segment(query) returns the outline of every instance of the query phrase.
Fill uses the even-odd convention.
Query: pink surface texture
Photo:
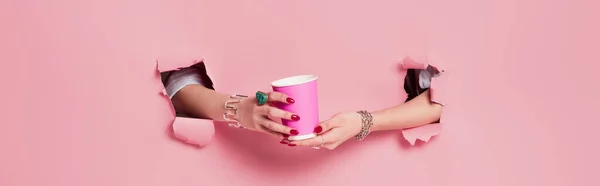
[[[267,186],[400,185],[423,186],[597,186],[600,163],[598,113],[600,89],[598,85],[599,2],[589,0],[465,0],[445,1],[383,0],[361,1],[324,0],[315,1],[271,0],[87,0],[1,0],[0,5],[0,53],[2,57],[0,135],[0,186],[183,186],[196,185]],[[402,87],[404,72],[399,66],[415,67],[402,62],[408,56],[421,68],[427,64],[442,68],[446,74],[432,81],[433,100],[445,104],[441,122],[409,130],[372,133],[362,142],[349,141],[332,151],[283,146],[271,136],[230,128],[223,124],[205,120],[175,117],[170,101],[163,94],[158,72],[188,66],[203,60],[218,91],[251,95],[258,90],[269,91],[271,80],[298,74],[313,74],[319,76],[319,117],[324,120],[341,111],[376,110],[402,103],[406,96]]]

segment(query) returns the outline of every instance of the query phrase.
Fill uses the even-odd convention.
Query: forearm
[[[195,84],[186,86],[177,92],[177,93],[172,99],[173,105],[175,109],[179,112],[195,117],[216,120],[223,120],[223,114],[225,111],[224,107],[224,103],[229,99],[230,95],[228,94],[216,92],[216,91],[199,84]]]
[[[442,109],[442,105],[430,101],[429,89],[408,102],[389,108],[377,111],[372,113],[373,121],[372,131],[393,130],[409,128],[415,127],[432,123],[438,121],[441,115]]]

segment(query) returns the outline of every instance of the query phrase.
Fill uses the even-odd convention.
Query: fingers
[[[330,130],[330,131],[316,137],[308,139],[295,141],[291,141],[290,143],[298,146],[315,147],[326,147],[327,149],[327,146],[339,141],[339,135],[340,137],[339,131],[334,130]]]
[[[323,136],[316,136],[316,137],[308,139],[296,141],[291,141],[288,143],[293,144],[298,146],[313,147],[319,147],[328,143],[325,138],[327,137]]]
[[[268,95],[268,100],[266,101],[273,102],[278,102],[290,104],[295,103],[295,100],[288,96],[288,95],[278,92],[269,92]]]
[[[296,121],[300,120],[300,117],[299,116],[294,114],[294,113],[282,110],[275,107],[269,106],[262,106],[262,111],[266,116],[274,118],[279,118],[288,120],[292,120]]]
[[[330,120],[326,120],[328,121],[321,122],[316,128],[315,126],[314,132],[318,134],[321,134],[326,132],[332,129],[334,126],[333,122],[330,122]]]
[[[261,125],[257,131],[265,133],[273,136],[277,138],[285,138],[285,136],[289,136],[290,135],[280,133],[278,132],[273,131]]]
[[[259,121],[259,122],[262,126],[263,127],[271,131],[283,134],[287,134],[296,135],[298,134],[298,131],[294,129],[289,127],[273,121],[269,119],[265,118],[264,118]]]

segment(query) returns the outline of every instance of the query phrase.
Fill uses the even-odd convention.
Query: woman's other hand
[[[362,127],[362,122],[360,114],[353,112],[346,112],[342,113],[338,113],[331,118],[327,120],[322,122],[315,128],[315,132],[319,135],[310,139],[295,141],[288,141],[284,139],[285,142],[287,142],[292,146],[303,146],[317,148],[326,148],[330,150],[333,150],[347,140],[354,137],[361,131]]]
[[[268,97],[267,104],[262,105],[258,105],[256,97],[248,97],[239,103],[237,113],[235,117],[243,127],[250,130],[262,132],[275,135],[276,136],[281,137],[289,135],[297,135],[298,131],[292,128],[286,126],[273,120],[281,119],[292,120],[298,121],[301,117],[291,112],[282,110],[274,106],[274,103],[279,102],[285,104],[292,104],[296,101],[283,93],[275,92],[267,92]]]

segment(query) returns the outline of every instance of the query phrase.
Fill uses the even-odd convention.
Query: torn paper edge
[[[172,125],[173,133],[175,137],[183,142],[201,147],[206,145],[210,143],[214,135],[215,131],[214,125],[212,120],[200,119],[185,117],[176,117]]]
[[[160,91],[161,95],[168,100],[172,115],[173,115],[174,119],[171,125],[173,133],[175,137],[183,142],[201,147],[207,145],[212,139],[215,133],[214,124],[212,120],[193,118],[184,117],[180,117],[176,116],[176,112],[164,86]],[[192,63],[180,66],[171,65],[173,66],[162,63],[158,60],[156,62],[156,67],[159,78],[159,80],[162,80],[161,73],[180,69],[190,67],[196,64],[203,62],[203,59],[197,60],[184,60]],[[161,85],[164,83],[160,82]]]
[[[409,58],[405,58],[401,63],[401,67],[406,70],[411,69],[425,69],[430,66],[437,69],[440,73],[431,79],[430,93],[431,101],[445,106],[446,103],[443,95],[444,95],[448,73],[446,71],[436,66],[429,63],[420,63],[413,60]],[[440,118],[440,122],[402,130],[402,133],[404,137],[411,145],[415,145],[416,141],[420,140],[424,142],[428,142],[431,138],[440,134],[441,132],[441,128],[442,118]]]

